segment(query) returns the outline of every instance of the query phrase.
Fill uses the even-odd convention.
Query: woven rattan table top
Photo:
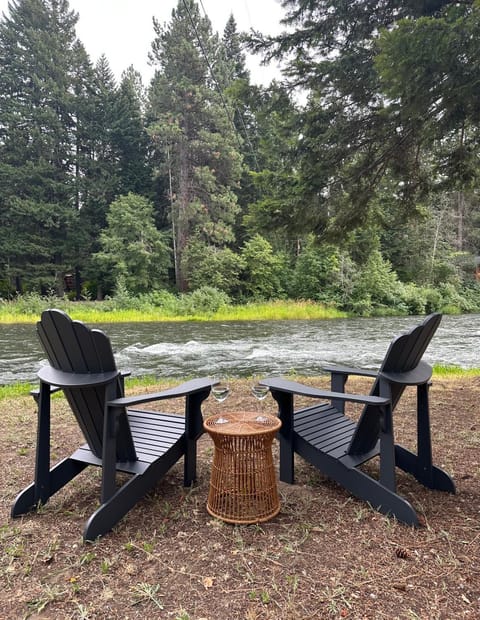
[[[249,436],[262,434],[271,432],[275,432],[280,428],[281,424],[280,420],[272,415],[254,412],[233,412],[231,413],[217,414],[206,419],[204,423],[205,429],[211,434],[216,434],[238,436]]]

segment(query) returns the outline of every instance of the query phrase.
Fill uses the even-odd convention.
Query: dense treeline
[[[116,83],[105,56],[93,65],[75,30],[78,17],[65,0],[12,0],[0,21],[0,297],[11,298],[20,293],[65,294],[75,299],[141,295],[155,305],[174,292],[213,291],[227,300],[311,299],[363,314],[386,311],[420,313],[436,309],[464,311],[480,310],[475,270],[480,241],[478,198],[480,34],[480,5],[476,0],[405,2],[390,0],[285,0],[285,33],[274,38],[239,33],[233,16],[219,35],[194,0],[180,0],[168,23],[155,21],[150,57],[156,73],[148,86],[131,66]],[[285,82],[263,87],[252,84],[245,63],[245,45],[268,58],[283,59]]]

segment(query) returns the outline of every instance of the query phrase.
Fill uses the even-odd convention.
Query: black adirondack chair
[[[180,458],[184,456],[184,485],[191,485],[196,475],[196,443],[203,430],[201,403],[210,393],[211,379],[195,379],[164,391],[139,396],[125,397],[123,374],[117,370],[109,339],[102,331],[89,328],[79,321],[73,321],[64,312],[53,309],[44,312],[36,328],[50,364],[39,370],[40,389],[34,394],[38,403],[38,418],[35,481],[18,495],[11,511],[13,518],[46,503],[49,498],[89,465],[101,466],[102,474],[100,506],[87,521],[83,539],[91,541],[109,531],[156,483]],[[77,449],[72,455],[50,468],[50,395],[61,387],[86,440],[86,444]],[[180,397],[185,398],[185,415],[138,409],[144,403]],[[117,482],[116,472],[125,472],[131,475],[123,485]]]
[[[428,394],[432,370],[422,357],[441,320],[441,314],[431,314],[418,326],[395,338],[391,343],[379,371],[367,371],[337,366],[326,369],[331,373],[331,391],[325,391],[280,378],[269,378],[262,381],[270,390],[279,407],[279,415],[282,421],[280,433],[280,480],[290,483],[294,483],[294,452],[298,454],[359,498],[367,501],[382,513],[394,515],[399,521],[416,526],[420,523],[415,511],[409,502],[397,494],[395,470],[396,466],[411,474],[426,487],[454,493],[455,487],[451,477],[432,463]],[[394,442],[393,423],[393,411],[407,386],[417,386],[417,455]],[[371,376],[375,378],[370,396],[345,394],[345,384],[349,375]],[[375,456],[380,456],[378,481],[368,475],[358,467]],[[345,415],[345,401],[364,404],[358,423]],[[312,406],[294,411],[294,395],[302,395],[323,401]]]

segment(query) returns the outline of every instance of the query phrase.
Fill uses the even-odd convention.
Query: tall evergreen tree
[[[171,22],[162,26],[154,19],[155,36],[151,57],[157,69],[149,94],[149,111],[152,118],[150,130],[155,146],[159,171],[169,182],[170,214],[174,247],[176,284],[181,291],[188,287],[189,275],[184,268],[192,263],[187,258],[189,244],[211,246],[223,248],[233,241],[232,227],[237,209],[236,199],[233,189],[238,180],[240,172],[240,157],[237,150],[237,143],[231,122],[231,111],[218,89],[218,80],[212,70],[221,59],[218,38],[212,34],[210,21],[200,16],[198,5],[192,0],[181,0],[173,11]]]
[[[259,135],[259,129],[257,115],[257,109],[261,107],[261,88],[251,84],[249,71],[246,66],[246,57],[242,47],[242,36],[238,31],[234,16],[230,15],[223,32],[222,41],[225,60],[225,80],[223,85],[225,98],[230,102],[233,112],[233,120],[237,133],[241,138],[239,145],[243,163],[241,180],[235,191],[239,206],[235,230],[237,247],[240,248],[245,238],[245,231],[242,223],[249,204],[259,199],[259,194],[253,180],[253,174],[258,171],[260,166],[258,149]]]
[[[82,241],[77,248],[77,272],[81,271],[82,277],[98,283],[95,267],[91,264],[91,255],[99,249],[99,238],[101,230],[106,226],[106,216],[109,206],[118,194],[119,177],[118,170],[118,158],[113,145],[113,129],[115,122],[116,83],[107,58],[103,54],[93,68],[89,61],[80,74],[82,79],[77,88],[76,104],[78,109],[78,116],[76,128],[76,180],[78,192],[79,226],[75,236]]]
[[[84,213],[89,212],[91,219],[93,236],[96,237],[98,233],[106,224],[106,211],[118,193],[118,157],[113,145],[113,133],[116,117],[116,101],[117,95],[115,79],[106,56],[102,55],[97,62],[94,71],[93,81],[91,85],[92,91],[89,99],[90,107],[90,123],[88,128],[89,134],[85,145],[89,154],[85,170],[87,192],[85,196],[84,207]]]
[[[233,14],[231,14],[225,26],[222,38],[225,53],[225,57],[228,64],[228,81],[243,80],[250,81],[250,74],[246,66],[246,59],[245,54],[242,48],[242,38],[237,29],[237,25]]]
[[[62,274],[69,267],[67,259],[71,246],[70,232],[74,229],[77,215],[73,178],[74,164],[73,134],[75,123],[74,88],[75,78],[75,56],[81,46],[75,36],[76,14],[69,9],[67,0],[15,0],[9,3],[10,16],[0,21],[0,269],[21,288],[22,279],[29,286],[36,285],[61,287]]]
[[[143,86],[141,76],[132,66],[123,73],[121,81],[116,93],[114,108],[115,116],[112,131],[112,144],[118,158],[118,193],[123,194],[134,193],[147,196],[151,196],[152,188],[152,167],[149,158],[149,137],[145,125],[145,121],[143,112],[144,100]]]

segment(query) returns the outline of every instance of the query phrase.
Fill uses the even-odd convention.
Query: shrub
[[[406,307],[408,314],[424,314],[427,304],[427,289],[417,286],[413,283],[402,284],[401,291],[401,298]]]
[[[226,307],[230,302],[229,296],[224,292],[210,286],[203,286],[188,294],[182,295],[180,299],[179,308],[181,314],[193,315],[199,313],[215,313],[220,309]]]
[[[260,235],[256,234],[244,244],[241,254],[244,262],[244,270],[243,275],[242,288],[247,297],[257,300],[266,300],[279,297],[283,294],[282,283],[282,274],[285,270],[286,262],[283,256],[275,253],[269,241]]]
[[[315,238],[310,235],[304,248],[297,259],[293,275],[292,287],[294,296],[298,299],[309,299],[322,302],[345,301],[346,283],[343,280],[345,262],[335,247],[328,244],[317,245]]]
[[[359,269],[358,274],[354,281],[351,297],[345,304],[346,309],[350,309],[356,313],[366,316],[385,314],[407,313],[407,306],[402,297],[402,286],[389,261],[385,260],[379,250],[373,250],[369,256],[363,268]]]
[[[228,248],[221,248],[206,244],[200,240],[194,239],[188,245],[182,257],[182,268],[188,275],[188,287],[193,290],[205,287],[212,287],[227,294],[231,294],[238,288],[239,276],[244,264],[242,257],[236,254]]]
[[[179,313],[179,305],[180,307],[179,296],[165,289],[153,291],[142,296],[144,300],[145,304],[161,309],[162,313],[173,316]]]

